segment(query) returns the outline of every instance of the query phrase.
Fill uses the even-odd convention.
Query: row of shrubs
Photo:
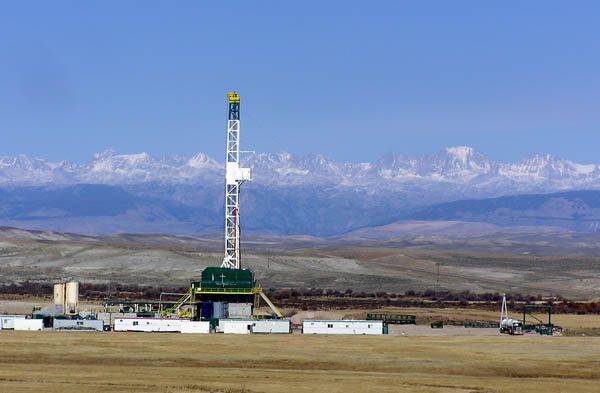
[[[284,288],[266,290],[268,296],[289,306],[294,306],[302,308],[335,306],[344,307],[351,305],[363,308],[375,308],[379,306],[418,307],[446,307],[453,306],[466,307],[497,308],[503,296],[498,293],[477,293],[469,291],[452,292],[429,289],[421,292],[411,290],[401,293],[354,291],[350,289],[343,291],[319,288]],[[80,283],[80,297],[88,301],[102,301],[110,299],[129,300],[143,300],[158,299],[162,292],[186,293],[189,287],[144,286],[115,283]],[[538,295],[526,295],[511,292],[509,300],[509,308],[517,312],[522,310],[523,304],[534,302],[551,305],[554,313],[600,314],[600,302],[588,302],[574,301],[558,297],[549,298]],[[51,298],[53,294],[53,284],[27,281],[19,284],[15,283],[0,285],[0,294],[43,297]]]

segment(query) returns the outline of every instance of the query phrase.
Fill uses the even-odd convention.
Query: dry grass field
[[[235,393],[250,392],[488,392],[597,392],[600,385],[600,338],[550,337],[366,337],[300,336],[244,336],[123,333],[103,333],[10,332],[2,331],[0,337],[0,392],[45,392],[49,393],[114,392],[176,393],[223,392]]]

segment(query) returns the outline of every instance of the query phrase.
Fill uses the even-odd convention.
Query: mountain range
[[[435,154],[412,156],[390,154],[376,161],[359,163],[339,162],[318,154],[300,156],[286,153],[244,155],[243,165],[253,167],[253,182],[243,186],[242,199],[243,229],[253,231],[328,236],[366,227],[386,225],[399,220],[453,220],[485,222],[503,226],[520,225],[547,226],[580,231],[595,231],[598,226],[596,199],[600,189],[600,165],[578,163],[544,154],[535,154],[526,159],[510,163],[495,162],[470,147],[461,146],[447,148]],[[90,162],[80,164],[66,161],[55,162],[24,156],[0,157],[0,224],[36,229],[48,229],[88,233],[135,232],[166,232],[178,234],[193,234],[220,230],[222,223],[223,180],[224,164],[205,155],[156,157],[146,153],[118,154],[110,150],[95,155]],[[523,215],[522,204],[527,203],[527,219]],[[587,195],[579,194],[579,190],[588,190]],[[531,194],[553,194],[539,197]]]
[[[535,154],[526,159],[511,163],[501,163],[493,161],[470,147],[460,146],[447,148],[435,154],[415,156],[406,156],[392,153],[376,161],[359,163],[337,162],[323,155],[317,154],[299,156],[284,152],[271,154],[246,154],[244,164],[254,168],[255,182],[259,184],[282,186],[301,185],[322,185],[338,187],[363,187],[400,190],[411,184],[437,183],[466,185],[475,190],[493,194],[495,189],[509,185],[511,192],[567,190],[577,188],[600,188],[600,164],[581,164],[544,154]],[[192,184],[222,181],[223,164],[201,153],[191,156],[154,157],[146,153],[130,154],[117,154],[113,151],[108,150],[94,155],[90,162],[82,164],[65,161],[56,162],[25,156],[0,157],[0,185],[51,185],[96,184],[127,185],[155,182],[163,184]]]

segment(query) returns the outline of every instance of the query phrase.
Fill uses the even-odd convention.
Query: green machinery
[[[541,335],[552,335],[556,331],[561,331],[562,329],[552,323],[552,305],[534,304],[527,304],[523,306],[523,329],[527,331],[533,331]],[[547,322],[545,322],[536,316],[535,314],[547,314]],[[534,323],[527,324],[527,315],[534,320]]]
[[[397,324],[402,325],[411,324],[416,325],[416,315],[387,314],[380,314],[368,313],[366,320],[379,320],[383,321],[385,325],[390,324]]]
[[[212,314],[208,306],[221,303],[250,303],[256,310],[263,300],[272,311],[275,317],[283,319],[283,315],[263,291],[261,287],[256,284],[253,271],[247,268],[237,269],[218,267],[208,267],[203,270],[199,281],[192,281],[189,292],[182,295],[180,299],[168,308],[161,310],[162,314],[177,314],[180,318],[205,319],[210,319]]]

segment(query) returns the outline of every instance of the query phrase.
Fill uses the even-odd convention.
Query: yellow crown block
[[[229,103],[239,103],[240,101],[240,96],[235,92],[230,92],[227,94]]]

